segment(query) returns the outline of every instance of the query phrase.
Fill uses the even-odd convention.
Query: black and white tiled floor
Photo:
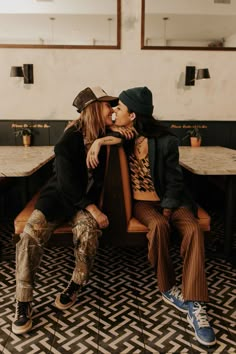
[[[89,284],[80,294],[77,303],[70,309],[63,312],[56,309],[53,304],[56,295],[67,283],[73,268],[73,248],[51,248],[46,250],[37,279],[37,284],[35,294],[33,319],[34,327],[28,335],[16,336],[11,331],[11,322],[14,315],[15,266],[14,257],[15,252],[11,240],[12,227],[10,223],[4,223],[0,228],[1,251],[0,274],[0,353],[9,354],[21,353],[25,354],[44,353],[124,354],[129,353],[137,354],[198,353],[236,354],[236,272],[232,264],[222,260],[207,256],[206,263],[210,293],[209,316],[217,336],[217,344],[211,348],[206,348],[198,344],[188,323],[185,315],[166,305],[162,300],[156,284],[156,279],[153,271],[147,262],[145,249],[127,249],[104,247],[99,249]],[[172,251],[179,282],[181,273],[181,263],[177,246]],[[220,229],[215,228],[215,233],[221,233]]]

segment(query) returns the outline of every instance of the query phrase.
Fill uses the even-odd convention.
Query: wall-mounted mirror
[[[121,19],[121,0],[19,0],[0,0],[0,48],[59,48],[72,49],[76,48],[95,49],[120,49]]]
[[[162,49],[207,50],[236,50],[236,0],[142,0],[141,49]]]

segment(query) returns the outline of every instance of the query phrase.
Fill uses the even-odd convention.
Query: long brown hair
[[[91,103],[86,107],[84,108],[79,117],[79,118],[71,122],[66,128],[67,129],[73,125],[77,126],[77,129],[82,131],[83,134],[88,142],[92,142],[98,138],[100,136],[101,136],[105,135],[106,125],[105,127],[105,122],[102,111],[102,102],[96,101]]]

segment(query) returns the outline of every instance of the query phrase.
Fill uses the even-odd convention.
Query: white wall
[[[122,50],[83,50],[37,49],[12,49],[0,48],[0,119],[74,119],[77,114],[71,102],[80,90],[88,86],[100,85],[110,94],[118,94],[121,90],[136,86],[147,86],[153,91],[155,108],[155,115],[161,119],[172,120],[192,119],[201,120],[236,120],[236,105],[234,96],[236,89],[236,52],[194,51],[140,50],[141,16],[141,0],[122,0]],[[184,87],[184,75],[186,65],[194,65],[198,68],[208,67],[211,75],[210,80],[196,82],[194,87]],[[23,64],[30,63],[34,64],[35,83],[31,85],[24,85],[22,79],[10,78],[10,67]]]

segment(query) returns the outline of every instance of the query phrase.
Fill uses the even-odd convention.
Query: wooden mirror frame
[[[121,0],[116,0],[117,2],[117,44],[115,45],[64,45],[60,44],[60,45],[39,44],[1,44],[0,42],[0,48],[17,48],[46,49],[51,49],[49,48],[56,49],[107,49],[120,49],[121,47]]]
[[[149,46],[145,45],[145,0],[141,0],[141,49],[148,50],[195,50],[214,51],[236,51],[236,47],[211,47],[191,46]]]

